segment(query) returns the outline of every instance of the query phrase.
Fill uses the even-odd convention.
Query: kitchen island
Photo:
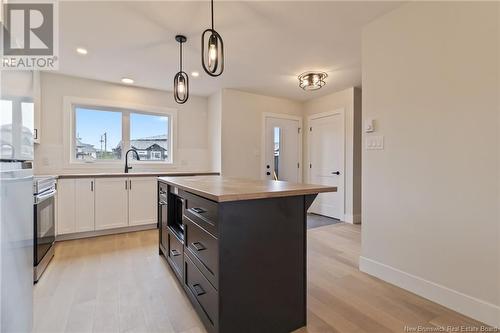
[[[160,233],[159,252],[164,255],[208,331],[225,333],[244,332],[290,332],[306,325],[306,212],[318,193],[336,191],[336,187],[291,183],[279,181],[259,181],[228,178],[217,176],[197,176],[193,177],[158,177],[158,188]]]

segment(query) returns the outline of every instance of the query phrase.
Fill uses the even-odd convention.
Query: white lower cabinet
[[[95,230],[99,230],[123,227],[128,226],[128,178],[97,178],[95,185]]]
[[[57,207],[58,216],[57,221],[57,234],[67,234],[94,230],[94,178],[83,178],[81,179],[62,179],[58,180]]]
[[[95,227],[94,223],[95,205],[94,195],[95,183],[94,179],[83,178],[81,179],[75,179],[75,220],[76,232],[93,231]]]
[[[157,200],[156,195],[157,181],[155,177],[104,177],[94,178],[60,179],[58,183],[57,206],[57,234],[61,235],[75,233],[151,224],[157,223]]]
[[[76,232],[75,209],[75,179],[60,179],[57,183],[57,233],[61,235]]]
[[[140,225],[156,223],[157,221],[157,182],[155,178],[147,177],[134,177],[129,180],[128,214],[129,220],[129,225]]]

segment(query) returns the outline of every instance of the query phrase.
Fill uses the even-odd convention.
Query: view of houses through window
[[[122,155],[130,148],[136,149],[141,161],[169,161],[169,117],[135,112],[103,110],[80,107],[75,107],[75,142],[74,147],[76,160],[89,161],[109,161],[122,159]],[[125,133],[127,137],[122,137],[125,116],[129,118],[129,127]]]

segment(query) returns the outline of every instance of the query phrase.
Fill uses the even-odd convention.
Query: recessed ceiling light
[[[199,76],[199,72],[195,71],[191,72],[191,75],[194,77],[198,77]]]
[[[88,52],[87,49],[79,47],[79,48],[76,49],[76,52],[82,55],[87,55]]]
[[[121,79],[121,82],[127,84],[133,84],[134,82],[134,80],[133,79],[124,77],[124,78]]]

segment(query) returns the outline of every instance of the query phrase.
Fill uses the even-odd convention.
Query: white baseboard
[[[355,214],[353,215],[349,214],[345,214],[344,217],[343,222],[354,224],[360,224],[361,222],[361,215],[359,214]]]
[[[364,272],[435,302],[460,313],[494,327],[500,327],[500,306],[495,305],[460,292],[435,283],[365,257],[360,256],[359,269]]]
[[[56,235],[56,241],[61,241],[78,239],[116,234],[130,232],[140,231],[152,229],[157,229],[157,223],[152,223],[154,224],[149,224],[134,226],[125,227],[109,229],[95,231],[81,232],[68,234]]]

